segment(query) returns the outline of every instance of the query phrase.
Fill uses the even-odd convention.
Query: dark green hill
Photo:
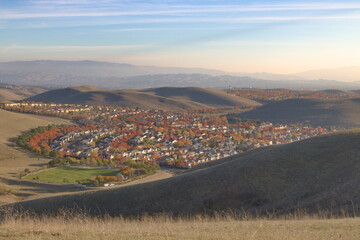
[[[183,214],[191,215],[201,213],[210,213],[214,211],[243,211],[260,214],[275,213],[287,213],[301,209],[306,209],[310,212],[329,211],[339,215],[342,211],[349,213],[359,213],[360,201],[360,130],[353,130],[324,136],[316,137],[294,143],[275,146],[256,150],[228,158],[227,161],[221,160],[178,176],[155,182],[115,189],[36,200],[19,203],[15,206],[36,212],[50,214],[65,208],[86,208],[91,214],[127,215],[162,213]]]

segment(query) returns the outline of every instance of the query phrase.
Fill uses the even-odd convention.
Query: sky
[[[210,68],[232,72],[252,72],[295,73],[308,70],[354,66],[360,66],[360,1],[348,0],[309,1],[287,0],[245,0],[231,1],[220,0],[192,1],[160,0],[0,0],[0,62],[24,60],[93,60],[143,65]]]

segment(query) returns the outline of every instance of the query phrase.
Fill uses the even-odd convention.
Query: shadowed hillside
[[[226,211],[230,209],[237,211],[265,214],[269,212],[283,214],[299,209],[306,209],[310,212],[316,212],[320,209],[330,211],[336,214],[342,211],[353,213],[359,213],[360,201],[360,190],[358,186],[360,179],[360,130],[353,130],[324,136],[316,137],[294,143],[265,148],[231,157],[226,161],[222,160],[210,166],[168,179],[140,185],[88,193],[42,199],[20,203],[15,206],[41,213],[53,213],[63,208],[85,208],[93,214],[128,215],[150,213],[164,213],[183,214],[210,213],[214,211]]]
[[[353,98],[355,99],[333,100],[307,99],[292,99],[271,103],[247,112],[241,113],[236,115],[232,115],[229,117],[234,117],[252,119],[258,119],[268,121],[275,123],[283,123],[287,124],[296,123],[307,123],[313,126],[337,126],[349,128],[354,127],[360,127],[360,98]]]
[[[86,86],[60,89],[43,93],[33,97],[26,99],[26,101],[48,102],[80,104],[101,105],[119,106],[126,107],[134,107],[160,109],[171,110],[198,109],[214,107],[235,106],[249,106],[260,105],[257,102],[225,93],[221,91],[211,89],[193,88],[161,88],[138,90],[127,90],[109,91]]]

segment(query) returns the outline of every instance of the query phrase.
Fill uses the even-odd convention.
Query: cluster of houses
[[[27,102],[21,102],[17,103],[3,103],[1,107],[5,109],[11,110],[12,109],[31,109],[40,111],[44,114],[48,113],[52,115],[56,114],[67,113],[76,113],[83,112],[81,113],[87,112],[93,110],[94,107],[89,105],[85,105],[65,104],[47,103]]]
[[[332,131],[331,129],[323,128],[315,128],[299,125],[277,125],[267,122],[246,121],[229,124],[225,121],[214,121],[213,117],[193,113],[138,109],[102,106],[73,105],[68,104],[20,103],[6,104],[5,108],[15,110],[20,108],[24,111],[41,114],[45,111],[51,112],[55,115],[59,112],[67,114],[66,117],[72,118],[74,111],[84,115],[79,124],[90,124],[94,127],[85,130],[81,128],[54,139],[49,145],[52,150],[56,150],[65,155],[80,158],[89,158],[93,156],[120,162],[128,160],[143,161],[156,161],[163,165],[188,168],[201,163],[231,156],[244,151],[266,146],[296,141]]]

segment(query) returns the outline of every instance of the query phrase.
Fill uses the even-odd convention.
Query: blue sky
[[[58,60],[82,60],[86,59],[147,65],[211,68],[236,72],[255,72],[292,73],[317,68],[329,68],[360,65],[360,1],[228,1],[209,1],[135,0],[131,1],[125,0],[0,0],[0,61],[51,59]]]

